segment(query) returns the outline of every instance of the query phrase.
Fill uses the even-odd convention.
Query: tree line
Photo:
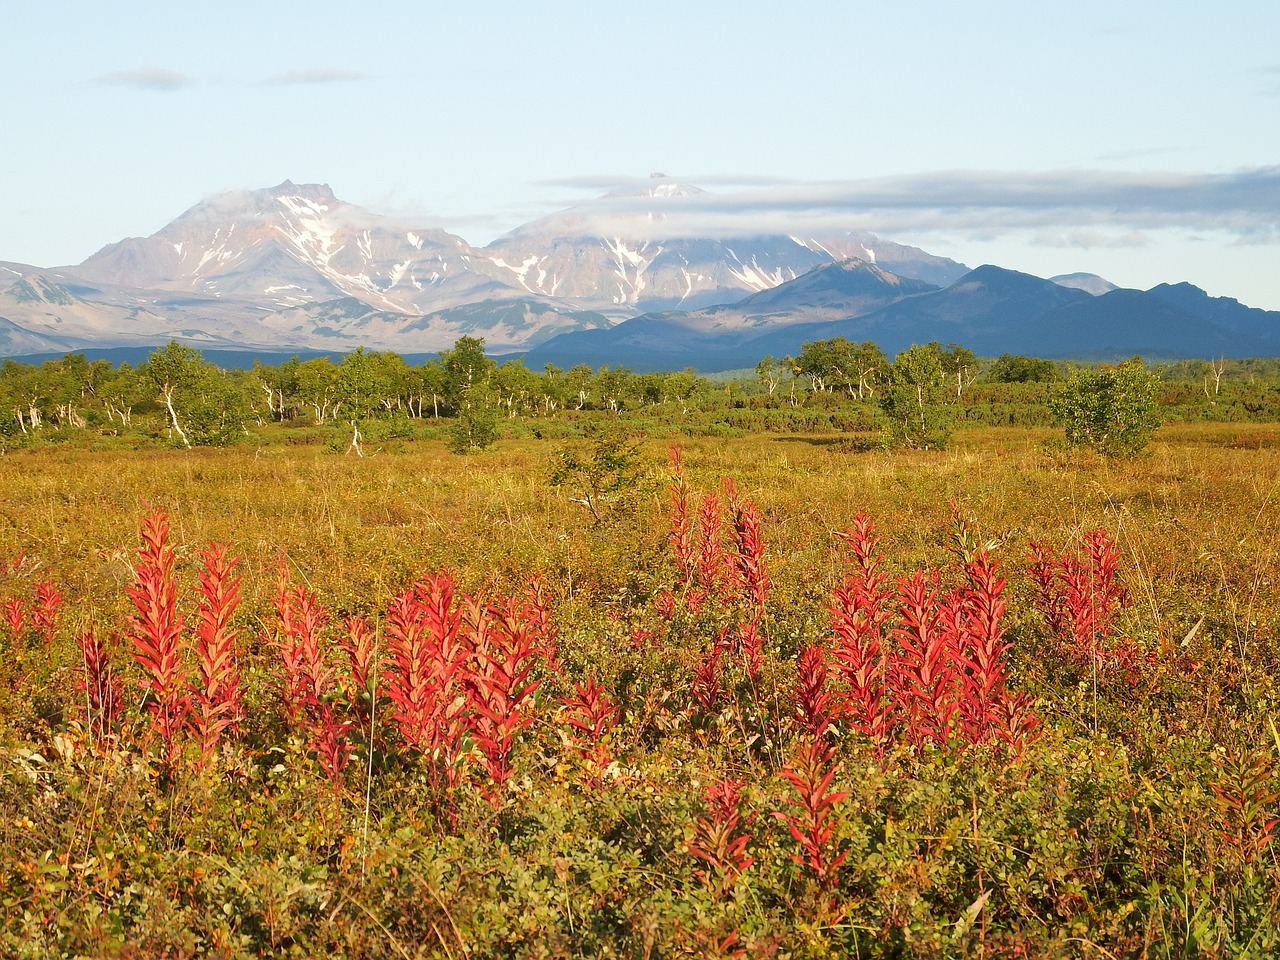
[[[1063,423],[1063,406],[1052,402],[1069,381],[1079,393],[1084,372],[1107,368],[1010,355],[984,361],[959,344],[916,344],[890,358],[872,341],[857,343],[840,337],[807,342],[795,356],[763,358],[753,371],[742,371],[732,379],[712,379],[693,370],[639,374],[621,366],[528,369],[519,358],[499,364],[485,354],[483,339],[463,337],[438,357],[413,366],[396,353],[358,349],[334,363],[327,356],[227,371],[206,360],[198,349],[171,341],[134,368],[73,353],[35,365],[6,359],[0,366],[0,442],[10,445],[87,430],[104,434],[153,433],[178,446],[227,444],[271,423],[348,429],[357,450],[363,424],[391,420],[445,422],[451,447],[460,451],[488,446],[505,420],[530,422],[595,411],[621,415],[651,410],[666,418],[685,418],[725,409],[830,409],[844,404],[867,413],[860,422],[874,423],[894,446],[943,446],[955,422]],[[1178,414],[1192,408],[1225,420],[1280,418],[1280,360],[1212,360],[1181,362],[1150,372],[1143,366],[1143,391]]]

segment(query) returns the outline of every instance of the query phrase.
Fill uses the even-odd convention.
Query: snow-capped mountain
[[[327,185],[283,183],[271,188],[222,194],[202,201],[150,237],[125,239],[104,248],[79,265],[46,270],[9,262],[0,269],[0,354],[104,346],[154,344],[173,338],[198,346],[258,349],[381,349],[420,353],[448,347],[461,335],[484,337],[491,349],[517,351],[570,331],[601,329],[644,312],[732,303],[802,276],[815,267],[853,257],[906,277],[943,285],[966,272],[961,264],[863,234],[818,238],[780,233],[740,236],[697,233],[697,206],[704,191],[659,175],[639,189],[618,191],[526,225],[482,249],[440,229],[403,223],[339,200]]]
[[[707,194],[697,187],[655,175],[644,188],[613,191],[596,200],[522,226],[484,248],[483,253],[515,283],[531,294],[572,299],[588,303],[595,309],[625,317],[654,311],[689,310],[732,302],[792,280],[823,264],[854,258],[873,263],[899,275],[942,286],[968,271],[963,265],[863,233],[824,238],[779,233],[736,236],[699,235],[697,199]]]
[[[64,269],[86,280],[219,298],[253,299],[259,306],[281,309],[343,297],[355,297],[378,309],[404,314],[421,314],[445,306],[515,293],[518,289],[494,278],[483,257],[478,259],[465,240],[437,229],[409,228],[337,199],[327,185],[285,183],[272,188],[224,194],[200,203],[150,237],[128,239],[104,248],[80,265]]]

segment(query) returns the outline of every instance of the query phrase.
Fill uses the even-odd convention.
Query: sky
[[[520,224],[660,173],[708,191],[676,205],[672,223],[689,232],[864,230],[975,266],[989,262],[1043,276],[1088,271],[1130,288],[1184,280],[1250,305],[1280,311],[1280,4],[1270,0],[1126,2],[804,2],[514,2],[271,0],[192,5],[148,0],[7,0],[0,87],[0,260],[48,267],[77,263],[110,242],[153,233],[200,200],[224,191],[295,182],[326,182],[344,201],[483,244]]]

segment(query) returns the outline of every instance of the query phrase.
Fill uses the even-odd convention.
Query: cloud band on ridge
[[[161,92],[172,92],[192,85],[195,81],[185,74],[162,68],[142,68],[133,70],[110,72],[97,77],[95,83],[104,86],[122,86]]]
[[[261,81],[260,86],[287,86],[316,85],[359,81],[368,79],[367,75],[351,71],[336,69],[314,69],[312,70],[292,71],[287,73],[271,77]]]
[[[815,182],[771,181],[767,178],[722,177],[739,189],[668,196],[648,194],[644,187],[664,181],[647,178],[580,177],[545,184],[562,188],[598,189],[609,184],[631,192],[575,206],[572,214],[593,232],[605,235],[618,231],[657,239],[687,236],[746,236],[799,230],[818,235],[834,230],[897,233],[946,231],[990,235],[1031,230],[1064,245],[1132,245],[1142,243],[1142,230],[1223,231],[1249,243],[1280,243],[1280,166],[1266,166],[1218,174],[1077,170],[1026,172],[953,170],[860,180]]]

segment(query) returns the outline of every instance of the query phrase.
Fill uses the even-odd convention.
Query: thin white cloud
[[[1146,157],[1178,152],[1182,148],[1169,146],[1153,147],[1140,148],[1098,155],[1095,159],[1101,161],[1131,160]]]
[[[1117,234],[1094,230],[1074,230],[1065,232],[1055,232],[1049,231],[1038,233],[1031,238],[1032,244],[1045,247],[1079,249],[1135,249],[1149,246],[1152,241],[1149,235],[1140,231],[1133,231]]]
[[[884,234],[942,231],[991,237],[1029,231],[1074,246],[1132,246],[1145,231],[1171,229],[1223,232],[1247,243],[1280,243],[1280,165],[1216,174],[1071,170],[1042,172],[952,170],[873,179],[823,182],[777,181],[755,188],[671,196],[636,194],[586,202],[571,209],[585,231],[656,239],[704,236],[747,236],[774,233],[826,234],[864,231]],[[645,183],[646,178],[580,177],[556,182],[557,187],[576,184],[582,189]]]
[[[261,82],[260,86],[287,86],[316,85],[362,81],[369,78],[366,74],[340,69],[312,69],[314,70],[293,71],[268,78]]]
[[[192,85],[196,82],[185,74],[162,68],[141,68],[135,70],[110,72],[96,77],[96,83],[105,86],[122,86],[161,92],[172,92]]]

